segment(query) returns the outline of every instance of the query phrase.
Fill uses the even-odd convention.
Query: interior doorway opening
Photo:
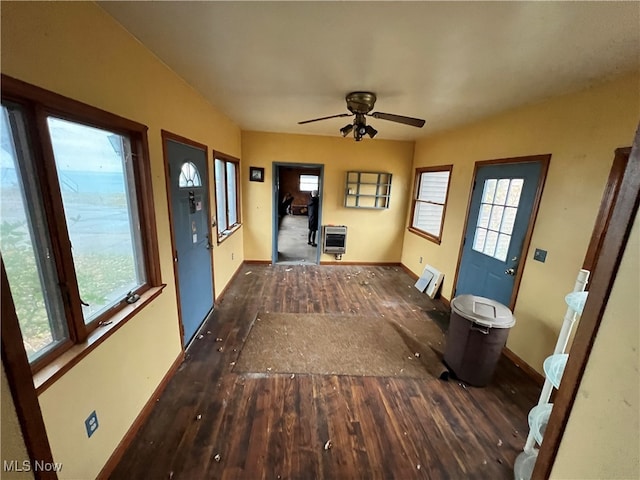
[[[323,165],[313,164],[274,163],[273,208],[273,240],[272,263],[277,264],[288,264],[292,265],[309,264],[318,264],[320,256],[320,236],[319,227],[321,223]],[[309,209],[313,192],[317,192],[319,198],[317,209],[318,230],[314,237],[310,236]]]

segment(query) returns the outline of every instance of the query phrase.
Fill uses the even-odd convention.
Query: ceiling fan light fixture
[[[426,120],[417,118],[388,113],[378,112],[372,112],[377,98],[373,92],[361,91],[356,91],[347,94],[345,98],[347,104],[347,108],[350,113],[344,113],[326,116],[298,122],[301,125],[319,121],[342,117],[346,117],[355,116],[353,123],[345,126],[339,130],[344,138],[353,131],[354,140],[359,141],[366,135],[373,139],[379,132],[374,128],[367,125],[366,116],[420,128],[424,126]]]
[[[374,138],[378,131],[371,126],[369,125],[367,126],[366,127],[366,132],[369,136],[370,138]]]
[[[343,137],[345,137],[350,133],[353,128],[353,125],[349,124],[346,125],[340,129],[340,131]]]
[[[361,123],[358,123],[354,124],[354,139],[357,141],[361,141],[363,137],[367,132],[367,129],[365,124]]]

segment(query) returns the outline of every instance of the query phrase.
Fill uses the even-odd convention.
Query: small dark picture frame
[[[250,181],[264,182],[264,168],[256,167],[250,167]]]

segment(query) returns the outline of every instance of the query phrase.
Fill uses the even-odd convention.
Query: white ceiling
[[[380,131],[376,138],[413,139],[541,99],[587,87],[624,72],[640,68],[640,2],[178,2],[98,2],[101,6],[151,51],[244,130],[251,130],[336,136],[349,119],[337,118],[299,126],[298,121],[347,112],[344,95],[353,90],[371,90],[379,96],[374,110],[427,119],[422,129],[368,117],[368,123]]]

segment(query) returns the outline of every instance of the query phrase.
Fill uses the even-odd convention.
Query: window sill
[[[219,245],[241,228],[242,224],[237,224],[228,230],[225,230],[222,234],[218,235],[217,244]]]
[[[441,238],[436,237],[425,232],[417,229],[413,227],[408,227],[408,230],[413,233],[430,241],[439,245],[441,244]]]
[[[124,308],[111,317],[109,323],[99,327],[91,332],[85,342],[73,346],[46,366],[33,375],[33,379],[37,394],[39,395],[67,372],[132,318],[142,309],[158,297],[166,285],[151,288],[142,294],[139,301]]]

